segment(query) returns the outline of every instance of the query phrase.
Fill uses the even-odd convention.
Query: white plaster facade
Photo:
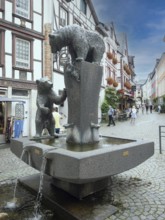
[[[24,121],[22,136],[33,136],[35,133],[35,123],[36,101],[36,87],[35,80],[42,77],[43,73],[43,52],[42,52],[44,36],[43,35],[43,0],[36,0],[38,1],[28,0],[19,1],[17,0],[0,0],[0,50],[1,48],[0,57],[0,96],[3,97],[21,100],[25,102],[23,105],[23,111],[21,117]],[[9,102],[3,104],[6,105],[5,118],[12,116],[13,119],[15,120],[19,117],[15,115],[18,114],[16,107],[17,102]],[[13,137],[15,131],[13,126]]]
[[[165,53],[163,53],[156,68],[156,97],[158,97],[160,102],[161,105],[162,103],[162,101],[161,97],[165,95]]]

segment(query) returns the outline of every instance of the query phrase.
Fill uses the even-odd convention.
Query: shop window
[[[30,69],[30,41],[24,40],[25,39],[15,38],[15,67],[26,69]]]
[[[86,14],[87,4],[86,5],[86,0],[81,0],[80,3],[80,10],[85,14]]]
[[[62,7],[60,7],[60,17],[59,22],[60,26],[64,27],[64,26],[68,25],[68,12]]]
[[[30,0],[15,0],[15,13],[18,15],[27,19],[30,19]]]

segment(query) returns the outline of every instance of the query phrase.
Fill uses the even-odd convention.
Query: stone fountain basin
[[[154,154],[154,142],[150,142],[141,140],[134,140],[124,139],[112,137],[113,139],[119,140],[121,144],[108,144],[103,145],[103,147],[97,147],[93,149],[89,149],[86,151],[80,151],[68,150],[63,141],[62,140],[63,145],[60,147],[56,147],[41,143],[22,138],[23,139],[11,139],[11,150],[16,156],[20,157],[22,150],[25,145],[26,151],[22,159],[22,160],[34,168],[40,171],[42,160],[43,152],[47,151],[46,156],[48,158],[45,173],[53,178],[57,179],[71,183],[79,184],[83,184],[100,180],[125,171],[135,167],[142,163]],[[109,140],[109,143],[111,139],[111,137],[103,137]],[[59,140],[62,138],[58,138],[58,142],[62,142]]]

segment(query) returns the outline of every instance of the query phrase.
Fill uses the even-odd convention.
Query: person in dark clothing
[[[112,123],[115,127],[115,123],[113,118],[114,114],[114,110],[111,105],[108,112],[109,120],[109,122],[107,126],[110,126]]]
[[[150,108],[150,113],[152,113],[152,110],[153,108],[151,103]]]

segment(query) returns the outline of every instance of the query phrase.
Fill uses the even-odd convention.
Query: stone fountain
[[[36,136],[32,139],[11,139],[11,151],[19,157],[24,147],[27,149],[25,154],[22,160],[39,171],[41,167],[43,152],[46,152],[47,163],[45,171],[46,177],[45,184],[47,189],[53,185],[55,190],[62,189],[61,193],[66,192],[72,196],[81,200],[87,196],[106,188],[110,182],[110,176],[120,173],[135,167],[146,160],[154,154],[154,142],[122,139],[117,137],[99,137],[98,111],[98,101],[102,78],[102,68],[99,64],[105,50],[104,43],[102,39],[94,32],[88,31],[76,25],[71,25],[63,28],[50,35],[50,45],[53,53],[57,53],[63,47],[68,47],[72,60],[72,62],[66,64],[64,74],[65,86],[66,86],[61,97],[57,97],[52,90],[50,95],[46,92],[43,83],[48,84],[47,89],[52,86],[51,82],[45,79],[42,79],[36,83],[42,82],[41,90],[39,83],[37,103],[38,108],[36,116]],[[52,117],[52,109],[53,103],[59,104],[65,100],[67,94],[68,103],[68,122],[65,126],[67,133],[65,137],[60,137],[54,140],[54,121]],[[35,177],[32,182],[32,177],[27,177],[26,182],[32,189],[35,184]],[[47,137],[42,136],[42,129],[46,127],[51,135]],[[89,219],[86,217],[77,218],[72,219]],[[109,213],[102,218],[97,219],[105,219]],[[89,218],[90,220],[96,218]]]

